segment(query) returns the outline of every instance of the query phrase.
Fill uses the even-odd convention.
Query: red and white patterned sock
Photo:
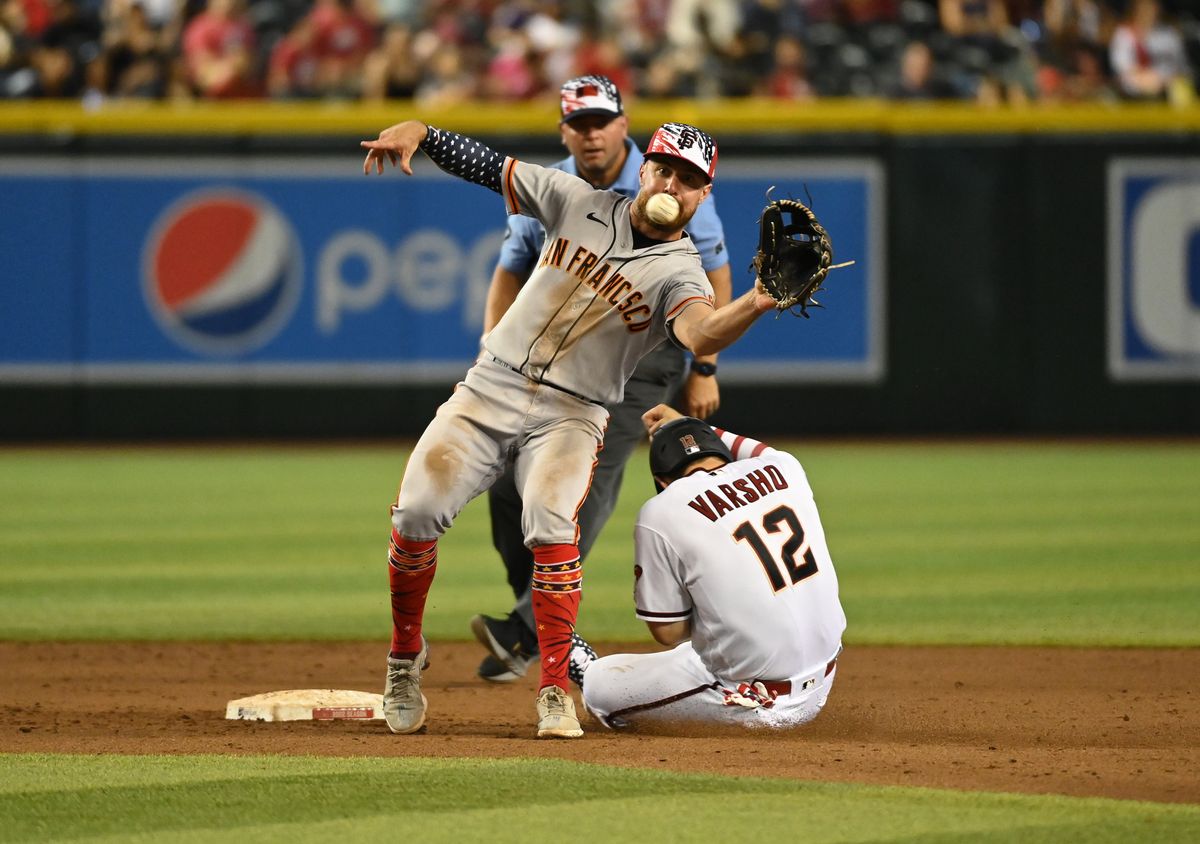
[[[582,569],[577,545],[541,545],[533,549],[534,563],[532,586],[532,601],[536,630],[541,656],[541,677],[539,689],[552,684],[568,690],[567,674],[571,644],[571,635],[574,629],[581,597]]]
[[[422,622],[426,600],[435,574],[437,561],[437,541],[416,541],[403,538],[393,527],[389,548],[389,578],[393,627],[390,654],[391,658],[414,659],[422,648]]]

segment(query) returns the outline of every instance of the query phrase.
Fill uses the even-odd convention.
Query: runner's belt
[[[522,375],[535,383],[543,385],[559,391],[585,402],[600,406],[603,406],[603,402],[592,399],[548,381],[539,379],[532,378],[520,369],[488,353],[487,357],[493,362],[503,367]]]
[[[768,692],[773,692],[777,696],[787,695],[791,693],[793,685],[791,680],[775,681],[768,681],[760,680],[754,682],[761,682]],[[827,664],[823,676],[827,676],[834,671],[837,661],[836,657]]]

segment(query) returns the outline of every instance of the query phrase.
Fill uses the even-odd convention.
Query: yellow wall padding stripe
[[[894,135],[1195,133],[1200,130],[1200,103],[1177,108],[1164,104],[1086,104],[988,108],[969,103],[901,103],[866,100],[829,100],[812,103],[789,103],[759,99],[701,101],[677,100],[627,102],[633,133],[643,136],[667,120],[692,123],[714,134],[762,135],[821,133],[870,133]],[[556,98],[521,104],[473,103],[438,109],[420,108],[405,100],[379,104],[251,101],[231,103],[111,102],[91,111],[75,101],[0,102],[0,134],[148,136],[195,135],[199,136],[346,135],[368,138],[394,123],[413,116],[468,135],[542,135],[554,132],[559,114]]]

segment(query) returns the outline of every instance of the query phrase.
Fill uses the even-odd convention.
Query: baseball
[[[650,197],[645,206],[647,218],[654,224],[662,226],[670,224],[678,217],[680,210],[679,202],[671,196],[661,193]]]

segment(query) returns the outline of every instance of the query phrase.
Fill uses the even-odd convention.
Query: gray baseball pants
[[[510,466],[514,484],[527,502],[517,526],[529,546],[577,543],[578,535],[576,516],[589,487],[607,421],[607,409],[532,380],[485,358],[474,365],[423,433],[407,463],[391,522],[402,537],[414,540],[435,540],[445,532],[466,504],[487,488]]]
[[[607,432],[588,496],[578,515],[580,557],[585,559],[613,511],[621,488],[626,464],[633,451],[647,440],[641,417],[646,410],[672,399],[681,382],[684,371],[684,354],[669,342],[665,342],[642,359],[626,386],[623,401],[611,409]],[[493,544],[505,565],[508,582],[517,600],[514,609],[530,629],[534,629],[531,592],[533,558],[521,529],[523,503],[511,465],[490,489],[488,497],[491,520]],[[654,488],[647,469],[645,489],[648,495]]]

